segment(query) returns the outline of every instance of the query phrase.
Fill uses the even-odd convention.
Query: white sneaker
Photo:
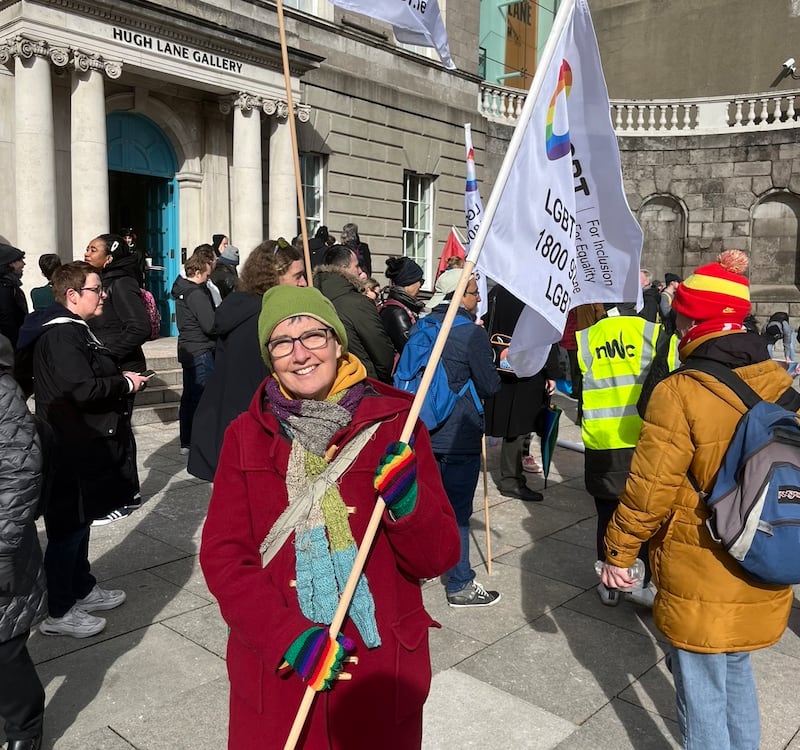
[[[655,595],[657,590],[651,581],[648,586],[636,591],[624,593],[626,600],[643,607],[651,608],[653,607]]]
[[[92,615],[80,608],[76,604],[63,616],[59,618],[47,617],[39,626],[40,633],[47,636],[58,635],[66,635],[76,638],[86,638],[100,633],[106,627],[106,619]]]
[[[117,607],[126,601],[126,595],[124,591],[120,590],[106,590],[96,585],[85,598],[76,601],[75,606],[86,612],[92,612],[102,610],[109,610]]]

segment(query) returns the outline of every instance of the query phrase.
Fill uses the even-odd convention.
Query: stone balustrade
[[[789,91],[760,93],[751,95],[683,99],[679,100],[617,100],[611,102],[611,116],[616,134],[628,136],[691,135],[785,129],[798,127],[800,115],[800,89]],[[518,120],[527,96],[527,91],[482,82],[478,105],[479,112],[489,120],[514,126]]]

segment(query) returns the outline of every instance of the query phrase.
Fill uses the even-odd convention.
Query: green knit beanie
[[[279,323],[292,317],[304,315],[315,318],[332,328],[342,347],[342,355],[347,352],[348,343],[345,329],[332,303],[315,287],[301,287],[286,285],[278,285],[267,290],[262,299],[262,307],[258,322],[258,333],[262,356],[267,365],[271,368],[270,358],[266,347],[266,343]]]

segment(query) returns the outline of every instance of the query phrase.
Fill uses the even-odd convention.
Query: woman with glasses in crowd
[[[200,551],[201,566],[229,629],[227,664],[231,684],[229,748],[260,747],[283,747],[307,685],[322,693],[311,709],[301,745],[305,748],[412,750],[421,746],[423,705],[429,689],[431,672],[427,632],[435,624],[423,607],[420,580],[440,575],[458,559],[459,539],[451,509],[441,484],[425,427],[417,421],[412,446],[398,441],[411,405],[411,396],[366,376],[365,366],[349,352],[346,331],[331,302],[313,287],[276,286],[265,293],[258,323],[258,340],[271,375],[262,383],[247,412],[236,418],[226,433]],[[332,641],[327,631],[379,493],[388,504],[339,637]],[[359,656],[350,681],[336,680],[348,650]]]
[[[55,269],[52,279],[55,305],[28,315],[20,331],[19,350],[32,350],[36,414],[52,428],[54,443],[52,454],[53,487],[44,515],[48,541],[44,563],[48,588],[49,617],[39,625],[42,634],[85,638],[103,631],[107,621],[91,613],[119,607],[126,599],[124,591],[102,589],[91,574],[88,554],[91,521],[103,517],[119,505],[132,505],[139,490],[128,400],[147,380],[134,371],[121,371],[110,351],[92,332],[87,322],[104,314],[107,297],[98,272],[86,262],[72,262]]]

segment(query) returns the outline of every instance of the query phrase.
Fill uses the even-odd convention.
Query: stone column
[[[15,187],[17,207],[17,245],[26,252],[30,273],[26,274],[26,281],[36,278],[37,258],[44,253],[58,252],[57,231],[55,157],[52,88],[49,56],[63,66],[69,58],[67,50],[50,50],[46,42],[34,42],[18,38],[15,48]],[[26,283],[25,288],[35,285]]]
[[[265,113],[274,115],[270,120],[269,155],[269,236],[273,239],[283,235],[289,242],[298,233],[297,217],[298,213],[296,185],[290,128],[287,120],[288,110],[286,102],[266,102]]]
[[[72,250],[76,257],[82,257],[84,247],[93,237],[110,231],[106,118],[103,73],[107,73],[111,78],[118,78],[121,73],[121,65],[104,63],[99,56],[86,54],[76,51],[73,56],[73,70],[70,105],[72,224]]]
[[[256,97],[243,93],[233,102],[233,160],[231,180],[231,212],[232,222],[230,238],[232,244],[238,247],[244,257],[263,240],[263,199],[261,153],[261,101]]]

